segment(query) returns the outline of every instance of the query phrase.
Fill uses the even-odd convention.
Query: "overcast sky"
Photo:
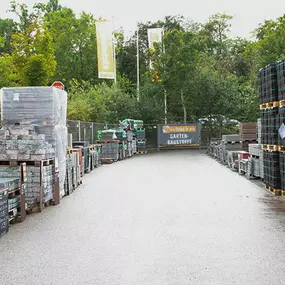
[[[91,13],[96,17],[102,16],[106,18],[110,18],[114,17],[115,23],[115,28],[123,27],[126,33],[135,29],[137,21],[144,21],[148,20],[153,21],[160,19],[167,15],[175,15],[180,14],[195,21],[204,22],[212,14],[225,12],[235,17],[232,23],[232,36],[249,37],[250,32],[266,19],[275,19],[285,13],[285,0],[273,0],[269,1],[261,0],[173,0],[84,0],[61,0],[60,2],[63,6],[67,6],[73,9],[78,14],[83,11]],[[6,12],[9,7],[10,0],[0,0],[0,17],[12,17]],[[43,0],[23,0],[21,1],[31,7],[35,2],[48,2]]]

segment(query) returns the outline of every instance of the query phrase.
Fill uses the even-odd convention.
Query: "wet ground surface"
[[[30,215],[24,223],[12,226],[10,233],[0,240],[0,284],[20,284],[79,285],[83,284],[132,285],[240,284],[285,284],[285,200],[274,197],[260,187],[226,168],[208,156],[192,151],[173,152],[172,151],[137,157],[110,165],[103,166],[84,178],[84,185],[71,196],[63,199],[60,206],[46,209],[43,213]]]

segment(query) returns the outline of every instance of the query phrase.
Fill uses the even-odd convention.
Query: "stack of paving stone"
[[[53,166],[51,165],[49,166],[45,166],[41,167],[33,166],[28,166],[26,167],[27,173],[27,178],[26,189],[28,189],[25,194],[25,199],[27,204],[29,208],[40,203],[40,192],[42,189],[43,193],[43,203],[45,203],[53,199],[53,189],[54,177]]]
[[[248,152],[249,148],[249,144],[256,144],[257,142],[257,124],[255,123],[241,123],[240,126],[240,135],[241,139],[242,149],[243,150]]]
[[[282,99],[282,91],[280,94],[280,87],[282,90],[282,76],[284,80],[284,70],[282,62],[279,64],[271,64],[259,71],[259,91],[260,102],[262,131],[261,132],[261,142],[263,150],[264,168],[264,182],[267,189],[276,194],[280,194],[282,175],[283,171],[281,162],[282,160],[282,154],[278,152],[280,144],[282,146],[284,142],[283,141],[278,134],[279,128],[285,121],[285,109],[280,102]],[[261,172],[260,176],[262,176]]]
[[[228,156],[232,155],[231,154],[231,152],[236,152],[240,150],[240,136],[237,134],[231,134],[229,135],[224,135],[223,134],[222,139],[218,147],[218,159],[221,163],[226,164],[228,164]]]
[[[55,157],[55,150],[50,143],[47,142],[44,135],[39,135],[35,134],[31,135],[18,135],[20,136],[15,135],[16,131],[14,129],[11,133],[11,127],[10,130],[3,131],[3,128],[0,132],[0,160],[2,161],[17,160],[22,161],[29,160],[35,161],[47,159]],[[5,133],[3,136],[3,132]]]
[[[145,140],[141,141],[137,141],[137,153],[143,153],[147,152],[147,145]]]
[[[9,229],[9,221],[8,202],[8,193],[7,189],[0,189],[0,238],[7,233],[8,233]]]
[[[267,187],[273,192],[281,189],[281,179],[280,164],[280,160],[279,153],[274,151],[265,151],[264,154],[264,182]]]
[[[277,76],[278,94],[278,100],[280,101],[285,100],[285,60],[282,60],[277,63]]]
[[[35,129],[36,133],[45,135],[45,140],[55,149],[55,153],[58,160],[59,170],[59,177],[60,191],[63,196],[64,192],[64,185],[66,170],[67,129],[66,125],[67,105],[67,92],[51,87],[26,87],[24,88],[5,88],[1,89],[1,113],[2,125],[9,127],[17,125],[22,128],[33,126]]]
[[[260,144],[250,144],[249,147],[250,158],[249,159],[249,168],[248,175],[249,177],[264,178],[264,168],[263,153],[262,148]]]
[[[65,191],[65,195],[70,195],[73,191],[73,167],[74,169],[73,164],[72,155],[68,155],[66,159],[66,175],[64,187]]]
[[[117,161],[119,158],[119,141],[113,141],[109,143],[104,143],[102,144],[101,153],[101,159],[104,160],[110,160]]]

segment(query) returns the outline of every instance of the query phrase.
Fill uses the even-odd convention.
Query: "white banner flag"
[[[148,37],[149,47],[150,49],[154,49],[154,43],[161,43],[162,41],[163,29],[161,28],[150,28],[152,29],[148,29]]]
[[[98,76],[99,78],[110,79],[115,79],[115,67],[114,60],[113,37],[113,27],[112,22],[108,21],[97,21],[96,24],[97,45],[98,63]]]

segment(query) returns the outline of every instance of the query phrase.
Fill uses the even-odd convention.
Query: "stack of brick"
[[[240,128],[241,146],[242,150],[248,152],[249,150],[249,144],[257,144],[257,124],[255,123],[242,123],[240,124]]]

